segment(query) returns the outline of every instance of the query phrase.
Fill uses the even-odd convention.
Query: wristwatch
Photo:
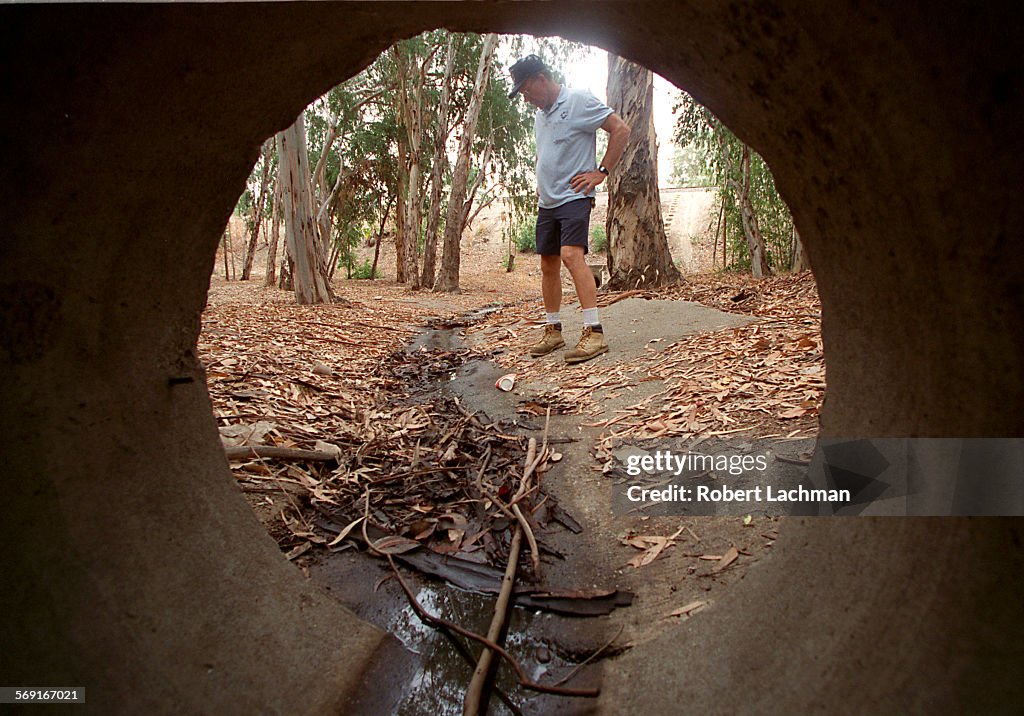
[[[604,165],[600,165],[597,170],[607,176],[609,175],[609,171]]]

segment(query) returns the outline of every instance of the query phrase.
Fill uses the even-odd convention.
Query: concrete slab
[[[673,300],[650,300],[639,298],[629,298],[600,309],[600,318],[607,339],[612,349],[607,355],[594,360],[606,363],[624,363],[649,351],[661,351],[673,342],[688,335],[746,325],[757,320],[748,316],[727,313],[692,302]],[[578,308],[562,307],[563,331],[568,343],[577,336],[582,327],[582,317]],[[562,361],[563,353],[557,352],[541,360]]]

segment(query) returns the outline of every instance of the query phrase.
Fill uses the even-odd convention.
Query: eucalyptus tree
[[[271,214],[281,213],[291,228],[296,207],[306,206],[308,217],[298,222],[312,225],[328,279],[341,261],[351,268],[353,245],[376,234],[378,253],[387,222],[394,223],[397,279],[402,283],[433,285],[437,237],[441,229],[457,236],[448,243],[447,259],[457,288],[459,237],[478,200],[493,201],[503,193],[513,211],[523,213],[532,195],[529,178],[531,151],[528,115],[508,103],[503,82],[491,79],[496,36],[454,35],[441,29],[398,43],[358,75],[336,87],[308,107],[304,113],[307,181],[286,180],[285,154],[270,194],[273,198]],[[423,234],[423,274],[416,272]],[[276,236],[277,221],[271,218],[270,237]],[[456,153],[449,139],[454,131],[458,139]],[[268,281],[273,281],[274,265],[268,266]],[[260,183],[255,169],[249,183]],[[291,272],[282,265],[282,280]],[[294,197],[303,193],[304,203]]]
[[[277,269],[276,265],[280,231],[280,209],[282,201],[279,171],[273,182],[270,226],[264,284],[268,287],[274,287],[277,282]],[[276,154],[276,136],[273,140]]]
[[[488,34],[481,45],[480,55],[472,92],[462,124],[462,133],[454,170],[446,217],[442,261],[434,286],[435,291],[453,292],[459,290],[459,278],[461,234],[467,217],[466,201],[472,150],[484,96],[490,76],[491,62],[498,40],[498,35]]]
[[[686,93],[681,93],[675,109],[677,115],[674,139],[678,145],[694,147],[722,198],[725,217],[726,239],[733,247],[733,254],[740,258],[734,264],[749,269],[754,277],[768,276],[773,265],[780,269],[799,267],[803,254],[788,207],[777,192],[770,169],[761,157],[732,133],[716,116]]]
[[[252,205],[250,214],[246,222],[250,237],[245,253],[241,280],[245,281],[250,279],[260,230],[265,211],[267,188],[270,183],[272,167],[276,162],[275,141],[271,137],[262,145],[260,158],[252,173],[259,175],[259,189],[254,194],[255,200]]]
[[[436,118],[433,124],[432,163],[429,180],[430,190],[425,237],[421,284],[432,287],[435,279],[437,239],[441,212],[441,200],[445,177],[448,172],[449,166],[447,151],[447,143],[452,127],[448,124],[451,113],[452,83],[455,76],[457,52],[462,40],[459,36],[449,33],[446,42],[445,63],[440,85],[441,89],[436,108]]]
[[[656,287],[678,282],[681,276],[673,262],[662,217],[657,168],[657,145],[653,120],[653,73],[646,68],[608,53],[608,103],[632,130],[629,141],[618,164],[608,180],[608,203],[607,223],[609,287],[617,290],[643,287]]]
[[[286,244],[293,269],[291,273],[296,300],[299,304],[312,304],[330,302],[333,296],[327,275],[323,247],[313,212],[311,200],[311,178],[305,128],[304,113],[300,113],[295,122],[288,128],[277,135],[277,150],[281,161],[279,166],[286,230]]]

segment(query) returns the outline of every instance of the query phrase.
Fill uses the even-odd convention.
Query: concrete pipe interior
[[[1023,260],[1018,170],[1023,138],[1019,12],[1010,3],[954,3],[936,7],[870,2],[711,3],[695,1],[642,3],[542,2],[359,3],[2,7],[4,247],[0,294],[0,358],[3,362],[3,639],[3,684],[88,685],[90,710],[105,713],[326,713],[386,710],[387,670],[403,664],[396,643],[309,585],[282,558],[229,479],[194,348],[218,237],[265,137],[286,126],[309,101],[366,65],[393,41],[429,29],[557,34],[595,44],[644,64],[696,95],[769,160],[795,217],[819,281],[829,373],[823,436],[1024,436]],[[997,710],[1021,703],[1021,523],[1009,520],[814,519],[791,522],[774,555],[729,594],[730,605],[674,628],[606,668],[599,712],[716,712],[826,708],[852,711]]]

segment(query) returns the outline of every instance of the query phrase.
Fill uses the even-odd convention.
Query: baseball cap
[[[521,59],[510,67],[510,71],[514,85],[508,96],[511,100],[518,93],[523,83],[529,78],[547,70],[547,68],[543,61],[537,55],[531,54]]]

